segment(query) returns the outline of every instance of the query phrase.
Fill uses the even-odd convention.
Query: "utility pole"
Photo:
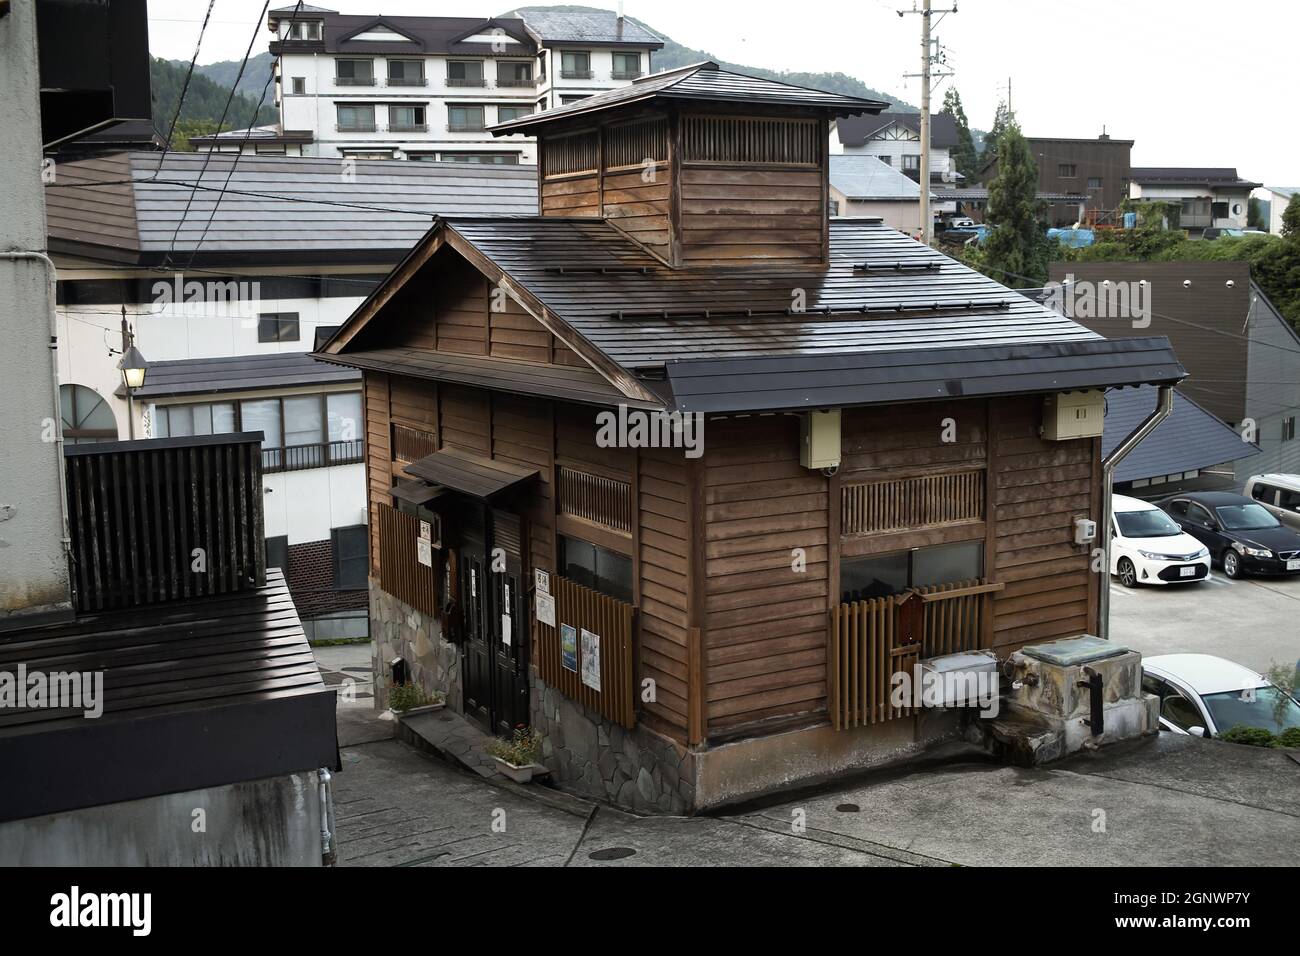
[[[922,6],[919,10],[915,7],[910,11],[898,11],[900,18],[909,13],[919,14],[922,19],[921,52],[921,69],[920,76],[922,91],[920,113],[920,140],[921,150],[919,175],[920,197],[921,241],[928,245],[933,237],[933,219],[930,200],[931,118],[932,50],[933,46],[932,31],[934,14],[957,13],[957,5],[945,10],[933,10],[931,0],[922,0]]]

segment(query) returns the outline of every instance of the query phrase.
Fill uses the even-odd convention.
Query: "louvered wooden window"
[[[631,533],[631,498],[630,483],[564,467],[559,468],[559,503],[561,513],[584,519],[624,533]]]
[[[844,536],[905,531],[984,519],[985,470],[978,469],[959,472],[844,485],[842,492],[841,532]]]
[[[436,437],[432,432],[393,422],[392,427],[392,442],[393,460],[412,463],[438,451]]]
[[[544,176],[550,177],[597,171],[597,134],[594,130],[549,138],[543,141],[542,157]]]
[[[684,119],[683,136],[683,154],[686,162],[766,164],[779,165],[820,165],[823,145],[820,121],[812,120],[695,116],[689,116]]]
[[[604,157],[606,169],[612,169],[644,166],[648,161],[663,162],[667,160],[668,144],[668,118],[660,117],[608,128],[605,133]]]

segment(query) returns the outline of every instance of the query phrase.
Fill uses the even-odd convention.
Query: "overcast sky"
[[[1106,129],[1113,137],[1136,140],[1131,159],[1136,166],[1236,166],[1242,176],[1272,185],[1300,185],[1300,123],[1296,122],[1297,66],[1288,53],[1300,32],[1300,4],[1289,0],[1237,0],[1230,4],[1200,0],[957,0],[960,12],[943,17],[935,32],[949,52],[949,62],[972,125],[987,129],[1010,80],[1013,106],[1027,135],[1089,138]],[[919,83],[902,75],[919,69],[919,17],[895,13],[913,1],[854,0],[626,0],[626,12],[680,42],[726,60],[774,69],[842,71],[877,89],[919,103]],[[208,0],[149,0],[151,49],[156,56],[189,61]],[[217,0],[198,60],[201,64],[242,57],[262,8],[261,0]],[[508,8],[505,4],[466,0],[315,0],[316,5],[358,14],[489,16]],[[260,27],[253,53],[265,52],[272,35]],[[936,9],[953,5],[950,0],[934,0]],[[937,111],[944,88],[940,85],[934,102]],[[289,0],[272,0],[272,7],[285,6]]]

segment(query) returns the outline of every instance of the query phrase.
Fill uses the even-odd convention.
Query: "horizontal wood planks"
[[[689,596],[689,533],[687,471],[686,462],[680,450],[643,449],[638,456],[639,550],[639,604],[640,678],[655,681],[655,700],[641,703],[644,711],[662,721],[667,731],[678,740],[685,741],[688,714],[689,678],[687,611]]]
[[[605,173],[603,187],[603,215],[616,226],[653,251],[666,256],[671,237],[670,222],[670,177],[667,163],[647,164],[644,168]]]
[[[681,208],[681,254],[684,265],[735,264],[758,260],[786,264],[815,264],[825,259],[821,169],[756,170],[747,166],[685,165],[680,172]]]
[[[712,735],[759,722],[822,712],[826,705],[826,627],[829,509],[826,477],[801,467],[798,458],[799,424],[794,416],[763,416],[746,419],[710,421],[706,427],[704,631],[708,729]]]
[[[586,175],[570,176],[558,179],[547,179],[542,182],[539,204],[542,216],[595,217],[600,216],[600,174],[594,171]]]

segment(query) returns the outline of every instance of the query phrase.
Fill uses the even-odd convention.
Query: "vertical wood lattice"
[[[549,178],[557,176],[596,172],[598,163],[598,135],[595,130],[583,131],[543,139],[540,153],[544,177]]]
[[[666,117],[657,117],[617,126],[611,126],[605,130],[604,157],[605,169],[613,169],[644,166],[649,162],[665,162],[668,157],[668,121]]]
[[[841,531],[845,536],[913,530],[967,521],[981,520],[984,516],[985,492],[985,469],[844,485],[842,495]]]
[[[624,533],[630,533],[632,528],[631,486],[629,482],[608,478],[562,466],[558,472],[560,513],[582,518]]]
[[[551,575],[551,585],[556,607],[556,627],[538,622],[538,669],[543,681],[571,699],[628,729],[635,726],[633,637],[634,607],[556,575]],[[600,692],[582,682],[581,636],[584,629],[600,636]],[[576,671],[564,667],[560,633],[563,624],[572,625],[577,630]]]
[[[683,158],[687,162],[818,166],[821,162],[823,146],[820,121],[814,120],[778,118],[685,116],[683,126]]]
[[[418,559],[419,518],[396,510],[390,505],[381,502],[377,506],[379,522],[379,583],[383,590],[424,614],[434,617],[438,612],[435,569],[420,563]]]

